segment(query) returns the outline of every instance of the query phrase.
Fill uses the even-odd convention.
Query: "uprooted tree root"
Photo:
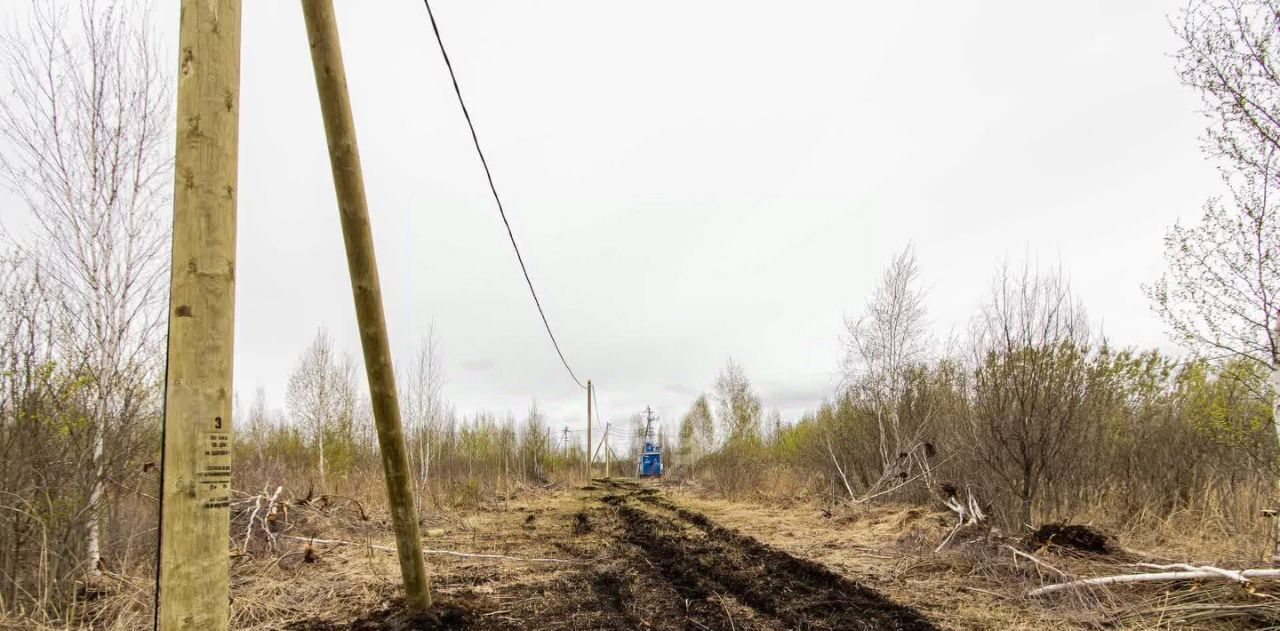
[[[1075,524],[1050,523],[1043,525],[1025,537],[1023,541],[1024,548],[1031,550],[1046,549],[1104,556],[1117,556],[1126,554],[1124,549],[1109,535],[1093,527]]]
[[[304,620],[292,623],[285,627],[286,631],[424,631],[483,628],[475,625],[479,617],[468,608],[455,604],[438,602],[425,612],[411,613],[406,610],[400,598],[349,623],[338,623],[326,620]]]

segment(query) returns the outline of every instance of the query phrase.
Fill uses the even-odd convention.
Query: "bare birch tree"
[[[863,315],[855,319],[846,319],[845,350],[842,367],[845,384],[854,395],[870,404],[877,420],[879,447],[883,468],[887,471],[911,438],[904,435],[898,412],[898,403],[907,384],[909,371],[928,359],[930,341],[927,330],[926,292],[920,287],[919,270],[913,246],[908,245],[884,270],[874,293],[867,302]]]
[[[1205,133],[1205,153],[1217,159],[1230,194],[1207,202],[1197,224],[1189,226],[1175,225],[1165,237],[1166,274],[1147,290],[1158,314],[1174,332],[1177,340],[1195,352],[1214,358],[1242,358],[1259,364],[1272,371],[1274,405],[1280,405],[1280,223],[1274,195],[1280,183],[1280,11],[1280,2],[1269,0],[1195,0],[1184,9],[1173,26],[1183,45],[1176,57],[1182,83],[1200,91],[1208,124]]]
[[[402,408],[410,442],[411,457],[418,473],[420,493],[424,491],[429,478],[433,450],[436,446],[436,437],[445,408],[444,391],[445,375],[440,346],[440,342],[433,323],[422,337],[404,378],[400,380],[404,385],[401,390]]]
[[[1271,401],[1273,424],[1280,439],[1280,218],[1273,198],[1280,185],[1280,56],[1280,2],[1273,0],[1193,0],[1181,13],[1173,28],[1183,44],[1176,57],[1182,83],[1199,91],[1208,123],[1205,134],[1205,152],[1218,160],[1229,193],[1225,198],[1208,200],[1198,223],[1192,226],[1175,225],[1165,237],[1166,275],[1146,290],[1162,320],[1173,330],[1178,341],[1196,353],[1216,359],[1243,359],[1270,370],[1269,385],[1258,384]],[[1277,544],[1274,558],[1280,561],[1280,522],[1276,520]],[[1221,369],[1241,365],[1230,361],[1218,364]]]
[[[762,437],[762,404],[741,365],[730,357],[720,372],[716,381],[714,389],[721,423],[724,429],[724,444],[740,445],[745,444],[754,445],[759,443]]]
[[[61,336],[64,358],[77,365],[92,385],[91,413],[95,427],[92,454],[93,484],[87,501],[86,566],[95,575],[101,562],[99,513],[103,500],[108,434],[124,441],[135,434],[127,426],[157,412],[153,384],[158,374],[165,288],[166,222],[162,211],[168,200],[171,166],[170,146],[172,115],[169,72],[161,64],[153,33],[146,27],[147,16],[122,3],[84,2],[74,11],[61,2],[33,1],[23,26],[0,37],[0,58],[10,90],[0,100],[0,176],[24,201],[34,221],[35,244],[24,248],[27,257],[42,259],[47,277],[59,285],[66,332]]]
[[[322,488],[327,484],[326,453],[326,437],[336,432],[341,433],[344,424],[349,425],[356,406],[356,386],[351,358],[337,354],[326,330],[320,329],[311,343],[301,356],[287,384],[286,399],[289,412],[293,420],[301,425],[310,436],[318,457],[318,471]]]

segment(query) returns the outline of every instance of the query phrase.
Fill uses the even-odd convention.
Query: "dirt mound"
[[[1023,539],[1024,548],[1035,550],[1045,548],[1064,550],[1073,552],[1107,556],[1122,554],[1123,550],[1110,535],[1092,527],[1084,525],[1052,523],[1042,526]]]
[[[326,620],[309,620],[293,623],[284,628],[290,631],[337,631],[341,630],[364,631],[428,631],[460,629],[478,629],[485,628],[474,626],[477,617],[466,609],[456,605],[445,603],[437,603],[428,611],[417,614],[411,614],[405,611],[402,600],[398,600],[348,623],[342,623]]]
[[[580,511],[574,515],[574,521],[573,530],[574,534],[579,536],[590,533],[593,529],[593,527],[587,514],[583,511]]]

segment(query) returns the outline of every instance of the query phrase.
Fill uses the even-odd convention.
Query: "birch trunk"
[[[1273,410],[1273,421],[1277,434],[1277,442],[1280,443],[1280,362],[1273,362],[1273,366],[1270,376],[1271,395]],[[1275,516],[1273,520],[1273,546],[1271,560],[1272,566],[1280,566],[1280,516]],[[1280,477],[1275,480],[1277,498],[1280,497]]]
[[[101,575],[100,510],[103,493],[103,479],[105,474],[104,451],[105,453],[106,414],[104,402],[100,395],[95,415],[91,462],[94,474],[87,507],[86,559],[88,576],[95,579]]]
[[[324,433],[323,429],[319,433],[318,440],[319,462],[319,475],[322,489],[327,491],[325,464],[325,452]]]
[[[88,577],[95,579],[101,577],[101,508],[105,491],[104,484],[106,475],[105,464],[105,449],[110,403],[116,382],[116,373],[113,368],[116,364],[118,355],[111,341],[103,341],[98,362],[96,396],[94,411],[94,430],[91,448],[91,465],[93,476],[87,506],[86,559]]]

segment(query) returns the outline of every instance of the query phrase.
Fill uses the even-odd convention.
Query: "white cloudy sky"
[[[793,418],[832,391],[843,315],[858,312],[884,263],[908,242],[915,242],[930,294],[931,319],[941,338],[968,322],[998,262],[1028,255],[1063,266],[1094,317],[1116,343],[1168,346],[1167,338],[1139,289],[1162,270],[1161,235],[1174,220],[1194,217],[1204,199],[1220,190],[1215,170],[1199,154],[1198,98],[1178,84],[1169,54],[1177,47],[1166,20],[1181,4],[1175,0],[1039,3],[656,1],[651,2],[438,0],[434,7],[526,260],[566,354],[580,376],[596,380],[605,418],[622,419],[647,405],[675,419],[731,355],[742,363],[770,406]],[[546,339],[485,184],[421,3],[345,1],[338,8],[393,344],[403,360],[432,321],[442,339],[450,400],[461,410],[523,411],[535,397],[556,425],[582,426],[584,397],[564,372]],[[278,407],[296,355],[322,325],[353,355],[360,351],[299,2],[244,1],[235,386],[246,400],[260,384]],[[158,30],[176,39],[176,2],[157,10]]]

